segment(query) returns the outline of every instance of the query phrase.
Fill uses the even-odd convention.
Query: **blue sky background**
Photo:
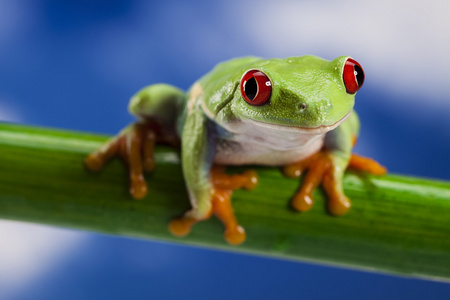
[[[56,1],[0,0],[0,120],[36,125],[113,134],[133,120],[126,110],[129,97],[140,88],[151,83],[166,82],[186,89],[197,79],[222,60],[245,55],[272,57],[313,54],[329,59],[348,54],[361,63],[366,73],[365,85],[357,95],[356,106],[362,122],[362,131],[356,152],[378,159],[396,173],[450,180],[450,117],[450,58],[449,1],[287,1],[169,1],[160,3],[142,0]],[[404,278],[186,247],[6,221],[0,221],[0,299],[205,299],[416,299],[445,298],[450,296],[450,284]]]

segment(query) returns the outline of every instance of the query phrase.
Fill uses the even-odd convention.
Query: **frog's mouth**
[[[244,117],[245,121],[250,121],[260,126],[265,128],[283,131],[287,131],[301,133],[315,135],[323,134],[328,132],[334,129],[344,122],[348,118],[352,111],[351,111],[341,119],[333,124],[329,125],[323,125],[316,127],[303,127],[292,125],[283,125],[264,122],[256,120],[251,120]]]

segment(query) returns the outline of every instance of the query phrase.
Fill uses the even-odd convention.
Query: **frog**
[[[239,245],[247,239],[245,229],[238,222],[231,203],[233,191],[240,188],[250,190],[256,188],[259,180],[256,172],[252,169],[236,174],[228,174],[225,169],[230,166],[247,166],[258,165],[270,167],[280,167],[287,177],[296,178],[302,177],[300,186],[290,201],[292,208],[302,213],[311,209],[314,203],[313,192],[321,184],[327,196],[327,207],[330,214],[336,216],[345,215],[352,205],[343,188],[343,177],[346,169],[350,168],[378,175],[384,175],[387,169],[374,160],[351,152],[359,135],[360,125],[359,119],[354,109],[356,92],[362,87],[365,77],[362,66],[350,56],[339,56],[331,61],[312,55],[268,59],[251,56],[232,59],[219,64],[193,84],[187,92],[168,84],[160,83],[147,86],[136,93],[129,102],[129,112],[138,119],[96,150],[87,156],[84,163],[89,170],[100,171],[111,158],[118,156],[126,162],[129,175],[129,193],[133,198],[143,199],[149,191],[143,172],[152,172],[155,168],[154,150],[155,144],[164,144],[180,148],[181,166],[191,207],[187,212],[169,222],[169,229],[175,236],[185,236],[191,231],[194,224],[215,214],[224,224],[224,238],[230,245]]]

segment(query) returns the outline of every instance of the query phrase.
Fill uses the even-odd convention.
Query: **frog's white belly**
[[[322,149],[325,132],[309,132],[306,130],[286,130],[277,126],[262,127],[257,124],[246,122],[244,123],[234,124],[229,131],[233,130],[234,134],[228,137],[219,138],[216,149],[217,150],[214,162],[218,164],[231,165],[243,165],[252,164],[276,166],[282,166],[302,160]]]

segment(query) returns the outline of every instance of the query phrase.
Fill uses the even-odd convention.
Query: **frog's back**
[[[247,56],[245,57],[235,58],[220,63],[215,66],[211,71],[206,74],[198,81],[202,87],[206,87],[214,81],[223,82],[222,79],[229,78],[231,77],[239,80],[241,75],[238,71],[242,69],[246,69],[247,65],[262,60],[262,58],[251,56]]]
[[[223,94],[229,94],[233,92],[240,79],[241,73],[243,73],[238,70],[247,68],[251,64],[262,59],[258,57],[250,56],[245,57],[236,58],[225,61],[218,64],[210,71],[193,84],[187,93],[185,99],[183,106],[179,111],[177,121],[178,133],[181,135],[187,115],[191,112],[201,98],[206,99],[205,104],[209,111],[214,115],[227,99],[221,96]]]
[[[194,105],[197,100],[201,98],[204,111],[213,120],[221,108],[231,99],[239,84],[242,74],[247,70],[253,66],[255,62],[262,61],[263,59],[256,57],[249,56],[245,57],[232,59],[218,64],[212,70],[197,81],[192,87],[189,92],[187,106]]]

